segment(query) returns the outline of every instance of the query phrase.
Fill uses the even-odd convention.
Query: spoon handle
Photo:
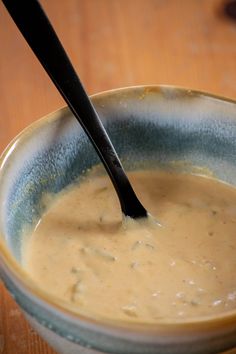
[[[37,57],[61,94],[89,137],[106,169],[112,181],[118,195],[123,213],[127,216],[135,218],[147,216],[147,213],[135,194],[124,171],[120,161],[112,144],[86,92],[52,26],[37,0],[2,0],[14,21]]]

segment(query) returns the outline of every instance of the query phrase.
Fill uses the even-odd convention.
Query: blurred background
[[[228,5],[231,1],[215,0],[40,0],[43,6],[83,82],[89,94],[125,86],[149,84],[164,84],[182,86],[236,99],[236,22],[233,18],[234,9]],[[26,126],[37,119],[63,106],[63,101],[10,18],[2,3],[0,3],[0,149],[1,153],[12,138]],[[17,307],[0,283],[0,354],[50,354],[54,353],[27,325]],[[226,15],[226,6],[232,17]]]

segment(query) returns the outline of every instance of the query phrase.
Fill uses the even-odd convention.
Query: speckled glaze
[[[44,293],[32,283],[21,266],[21,252],[22,230],[35,224],[43,211],[41,199],[45,192],[56,193],[79,178],[89,168],[99,162],[95,152],[81,128],[68,109],[64,108],[38,121],[23,131],[7,148],[1,157],[0,174],[0,275],[10,292],[21,307],[33,327],[60,353],[70,354],[81,353],[85,354],[100,353],[135,354],[216,353],[236,346],[236,310],[221,316],[203,318],[175,323],[161,323],[157,325],[133,324],[75,315],[70,307]],[[126,168],[132,169],[149,165],[160,166],[170,166],[187,169],[192,165],[200,166],[222,180],[236,185],[236,102],[195,91],[163,86],[146,86],[120,89],[102,93],[91,97]]]

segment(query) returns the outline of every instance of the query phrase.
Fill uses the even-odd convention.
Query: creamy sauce
[[[73,305],[75,311],[86,313],[91,316],[101,316],[106,318],[149,323],[156,323],[162,321],[178,321],[182,319],[215,314],[231,310],[236,308],[236,189],[213,179],[190,175],[171,173],[153,170],[132,172],[129,176],[136,192],[149,212],[162,224],[161,228],[154,220],[136,222],[129,219],[122,223],[119,203],[110,182],[107,177],[89,177],[80,184],[69,188],[54,200],[27,242],[24,251],[24,266],[37,284],[47,292]]]

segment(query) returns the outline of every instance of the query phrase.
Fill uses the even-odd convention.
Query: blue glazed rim
[[[190,334],[199,330],[207,332],[213,329],[220,328],[226,326],[236,325],[236,310],[220,315],[212,317],[208,317],[172,323],[148,324],[139,324],[103,319],[95,319],[74,313],[70,307],[65,308],[65,304],[60,301],[56,300],[36,287],[30,279],[25,271],[19,265],[10,253],[2,240],[0,238],[0,267],[0,272],[5,274],[4,278],[11,291],[12,289],[14,297],[14,288],[30,297],[42,308],[55,313],[70,322],[79,322],[89,328],[90,327],[101,332],[115,333],[119,332],[123,337],[127,338],[141,334],[153,341],[156,335],[170,333],[174,335],[190,333]],[[200,91],[187,89],[168,85],[148,86],[138,86],[116,89],[102,92],[91,96],[94,102],[98,101],[103,97],[108,98],[114,93],[127,94],[125,93],[135,92],[148,94],[152,92],[160,92],[164,91],[189,98],[194,97],[203,97],[206,99],[212,99],[220,101],[224,103],[227,102],[232,103],[236,106],[236,100],[225,98]],[[21,139],[34,132],[37,128],[58,118],[68,109],[64,107],[48,115],[33,123],[19,134],[7,147],[3,153],[0,160],[0,179],[3,173],[5,162],[9,156],[17,147]]]

